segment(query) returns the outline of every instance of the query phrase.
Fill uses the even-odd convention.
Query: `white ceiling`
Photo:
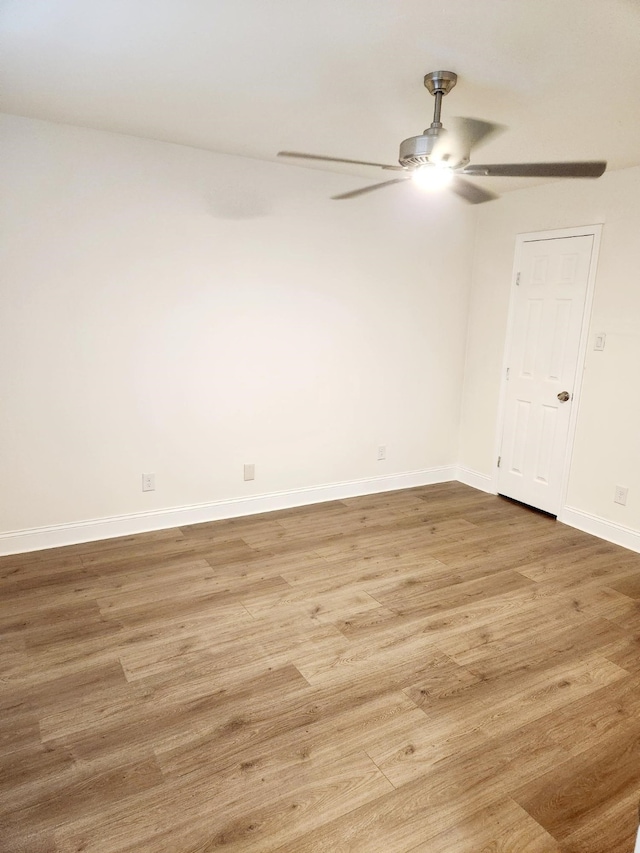
[[[577,159],[607,159],[610,170],[640,164],[640,2],[636,0],[319,0],[56,0],[0,0],[0,108],[5,112],[136,135],[267,160],[281,148],[395,163],[399,141],[421,132],[431,121],[432,99],[422,84],[423,74],[434,69],[455,70],[459,83],[444,102],[443,116],[471,116],[498,122],[509,128],[475,153],[474,162],[508,162]],[[500,192],[528,184],[522,180],[494,179],[483,184]],[[357,168],[346,171],[381,181],[386,174]],[[328,171],[346,170],[326,164]]]

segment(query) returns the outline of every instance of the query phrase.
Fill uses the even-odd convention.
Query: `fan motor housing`
[[[401,143],[399,154],[399,163],[404,167],[416,167],[430,163],[430,156],[438,137],[436,134],[425,132],[424,134],[406,139]]]

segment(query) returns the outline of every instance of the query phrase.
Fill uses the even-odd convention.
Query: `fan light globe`
[[[453,177],[452,169],[444,165],[436,164],[429,164],[418,167],[413,173],[412,178],[413,182],[421,189],[428,191],[435,191],[446,187],[451,184]]]

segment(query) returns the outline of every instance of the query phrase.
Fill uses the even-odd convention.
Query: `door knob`
[[[570,400],[571,394],[567,391],[563,391],[557,394],[557,399],[562,402],[566,402]]]

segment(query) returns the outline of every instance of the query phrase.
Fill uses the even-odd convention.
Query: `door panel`
[[[514,287],[513,321],[508,362],[509,366],[498,487],[500,493],[551,513],[558,514],[572,401],[561,402],[557,395],[564,390],[573,395],[585,308],[593,241],[593,235],[524,242],[520,258],[519,284]]]

